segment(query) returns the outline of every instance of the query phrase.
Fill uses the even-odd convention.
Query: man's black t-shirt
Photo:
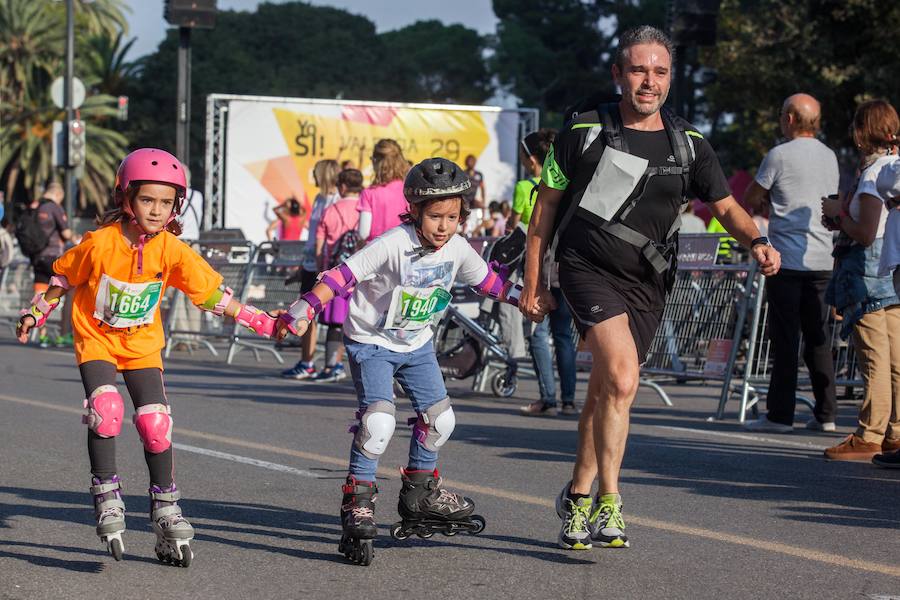
[[[641,249],[599,229],[604,220],[585,210],[579,209],[566,228],[559,243],[561,265],[568,264],[577,269],[594,271],[621,293],[636,308],[643,310],[660,310],[665,304],[665,279],[641,256]],[[641,198],[624,220],[623,224],[662,244],[681,206],[683,181],[681,176],[652,176]],[[693,140],[696,156],[691,168],[689,193],[706,202],[721,200],[730,194],[729,186],[713,149],[705,139],[696,135]],[[663,130],[649,132],[624,128],[623,133],[630,154],[647,159],[651,167],[676,165],[668,134]],[[574,163],[581,154],[573,154],[573,149],[582,148],[584,129],[572,131],[572,136],[561,135],[553,152],[554,167],[567,177],[574,173]],[[632,197],[640,192],[636,189]]]

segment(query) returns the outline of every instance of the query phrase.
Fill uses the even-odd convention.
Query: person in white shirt
[[[475,514],[473,501],[443,488],[436,467],[438,452],[454,429],[455,419],[432,342],[432,328],[451,301],[451,287],[457,279],[481,293],[509,303],[518,303],[518,289],[487,264],[457,231],[469,212],[464,197],[473,184],[463,170],[448,159],[430,158],[410,169],[402,191],[410,205],[402,224],[386,231],[338,266],[320,275],[319,282],[280,317],[279,340],[290,332],[301,336],[325,305],[336,296],[350,297],[349,315],[344,323],[345,345],[360,407],[340,512],[344,533],[339,548],[349,559],[366,564],[371,560],[371,540],[378,534],[374,516],[375,478],[379,456],[383,453],[395,429],[393,379],[402,386],[418,414],[411,437],[408,466],[401,470],[402,489],[398,508],[403,521],[392,529],[392,536],[401,539],[417,533],[467,531],[478,534],[485,522]]]

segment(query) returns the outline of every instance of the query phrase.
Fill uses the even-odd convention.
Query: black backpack
[[[341,235],[331,250],[330,262],[328,268],[334,267],[343,263],[358,250],[360,243],[359,234],[355,228],[351,228]],[[343,225],[343,217],[338,213],[341,219]]]
[[[42,200],[38,207],[28,207],[20,214],[15,226],[15,235],[20,247],[21,252],[27,257],[32,258],[36,256],[49,245],[49,238],[39,223],[38,214],[42,205],[48,201]]]

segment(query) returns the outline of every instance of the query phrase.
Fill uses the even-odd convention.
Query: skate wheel
[[[368,540],[367,541],[361,542],[358,551],[357,561],[360,566],[369,566],[372,561],[374,553],[372,541]]]
[[[450,529],[442,532],[444,536],[450,537],[455,536],[458,532],[454,529]]]
[[[185,545],[180,548],[181,554],[181,559],[177,561],[177,565],[183,568],[188,568],[191,564],[193,556],[192,550],[189,546]]]
[[[391,537],[397,540],[405,540],[410,537],[408,533],[404,532],[404,530],[401,522],[396,522],[391,528],[390,533]]]
[[[473,515],[470,519],[473,523],[475,525],[475,529],[471,530],[471,535],[476,535],[480,533],[484,530],[486,526],[486,522],[484,518],[480,515]]]
[[[108,547],[108,551],[116,561],[121,561],[123,557],[124,548],[121,540],[116,538],[109,541]]]
[[[423,532],[417,533],[418,537],[419,537],[423,539],[427,539],[431,538],[434,534],[434,532],[429,531],[427,532]]]

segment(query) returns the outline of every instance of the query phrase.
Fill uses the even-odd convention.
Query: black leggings
[[[154,368],[122,371],[126,386],[135,408],[156,403],[168,405],[165,393],[161,370]],[[103,438],[88,428],[88,449],[92,473],[99,478],[108,478],[117,473],[115,438]],[[115,385],[116,377],[116,365],[105,361],[97,360],[84,363],[79,366],[86,396],[87,398],[97,388],[104,385]],[[171,446],[163,452],[156,454],[144,451],[145,458],[149,471],[151,483],[162,487],[172,486],[174,473],[173,450]]]

